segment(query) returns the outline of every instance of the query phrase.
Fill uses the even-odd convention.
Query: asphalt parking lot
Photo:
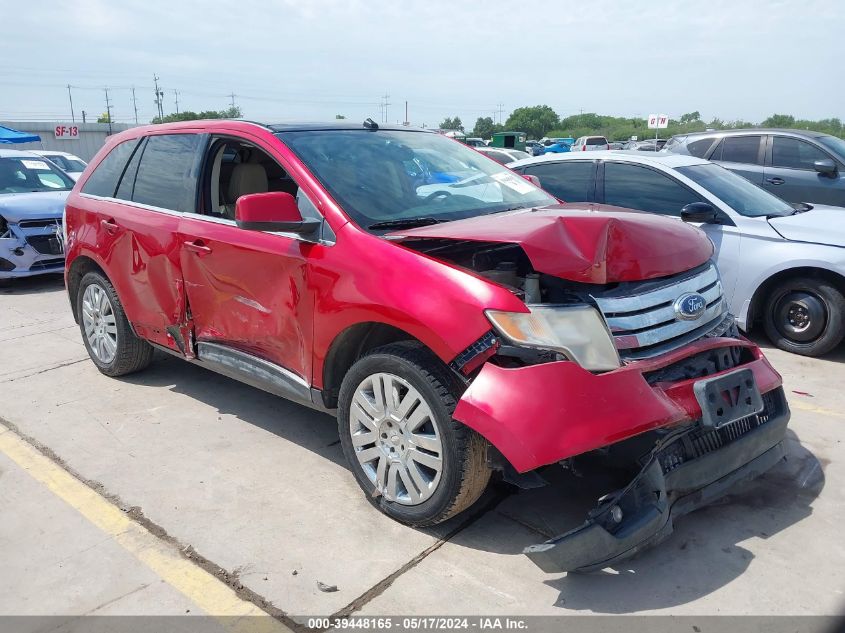
[[[784,377],[793,415],[788,438],[788,460],[716,505],[682,518],[669,541],[619,566],[588,575],[545,575],[519,552],[526,546],[577,525],[602,490],[591,481],[568,478],[556,468],[548,472],[552,486],[516,494],[492,488],[475,511],[429,531],[407,528],[379,514],[366,502],[344,463],[333,419],[172,358],[160,358],[145,372],[120,379],[106,378],[89,362],[59,278],[27,280],[0,290],[0,477],[0,614],[184,614],[240,615],[265,611],[303,621],[308,615],[357,614],[819,614],[838,615],[845,605],[845,547],[841,539],[845,496],[845,348],[824,359],[808,359],[768,349],[771,360]]]

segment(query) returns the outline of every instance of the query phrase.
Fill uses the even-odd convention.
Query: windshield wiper
[[[395,229],[412,228],[426,226],[443,222],[443,220],[431,217],[418,217],[411,218],[391,220],[375,223],[366,227],[371,230],[384,229]]]

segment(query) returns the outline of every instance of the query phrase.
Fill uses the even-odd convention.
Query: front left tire
[[[467,509],[477,501],[489,482],[491,471],[486,462],[486,440],[472,430],[451,418],[459,397],[459,388],[449,370],[433,353],[418,343],[402,342],[378,348],[358,360],[345,376],[339,393],[338,412],[339,433],[344,454],[357,481],[369,500],[380,510],[396,520],[417,527],[431,526],[442,522]]]

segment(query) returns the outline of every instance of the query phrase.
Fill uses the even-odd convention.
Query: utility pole
[[[158,82],[159,78],[154,74],[155,92],[155,102],[157,107],[158,115],[160,122],[163,118],[163,100],[164,92],[159,89]]]
[[[174,89],[173,91],[175,96],[175,103],[176,113],[178,116],[179,112],[179,94],[178,90]]]
[[[409,126],[410,124],[408,116],[408,102],[406,99],[405,104],[405,113],[404,124],[405,126]]]
[[[70,104],[70,105],[72,120],[75,124],[75,118],[73,104],[71,90],[71,85],[69,84],[68,83],[67,87]]]
[[[104,88],[105,93],[106,109],[106,114],[107,120],[109,127],[109,135],[113,134],[112,133],[112,123],[111,106],[107,87]]]
[[[388,123],[388,106],[392,104],[388,101],[390,97],[389,93],[382,96],[383,102],[383,122]]]
[[[86,123],[86,111],[84,110],[82,110],[82,122],[85,123]]]
[[[497,109],[496,111],[498,120],[498,124],[502,125],[503,113],[503,103],[498,103],[497,105]]]
[[[235,103],[235,98],[236,96],[234,92],[231,92],[229,96],[230,98],[230,107],[233,113],[237,108],[236,104]]]
[[[134,84],[131,89],[133,106],[135,118],[135,120],[136,126],[139,122],[138,119],[138,112]]]

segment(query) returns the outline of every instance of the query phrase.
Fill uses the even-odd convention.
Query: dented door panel
[[[118,292],[129,320],[139,335],[161,345],[176,349],[175,341],[167,333],[168,326],[180,322],[184,313],[184,298],[177,231],[179,220],[179,214],[153,210],[128,202],[100,199],[82,194],[87,210],[77,209],[68,216],[82,219],[73,244],[69,243],[69,248],[91,257],[101,265]]]
[[[232,224],[186,214],[180,223],[181,260],[188,306],[196,340],[225,344],[258,356],[289,370],[310,381],[311,348],[312,298],[307,286],[307,257],[315,251],[326,247],[300,241],[294,238],[264,232],[243,230]]]

